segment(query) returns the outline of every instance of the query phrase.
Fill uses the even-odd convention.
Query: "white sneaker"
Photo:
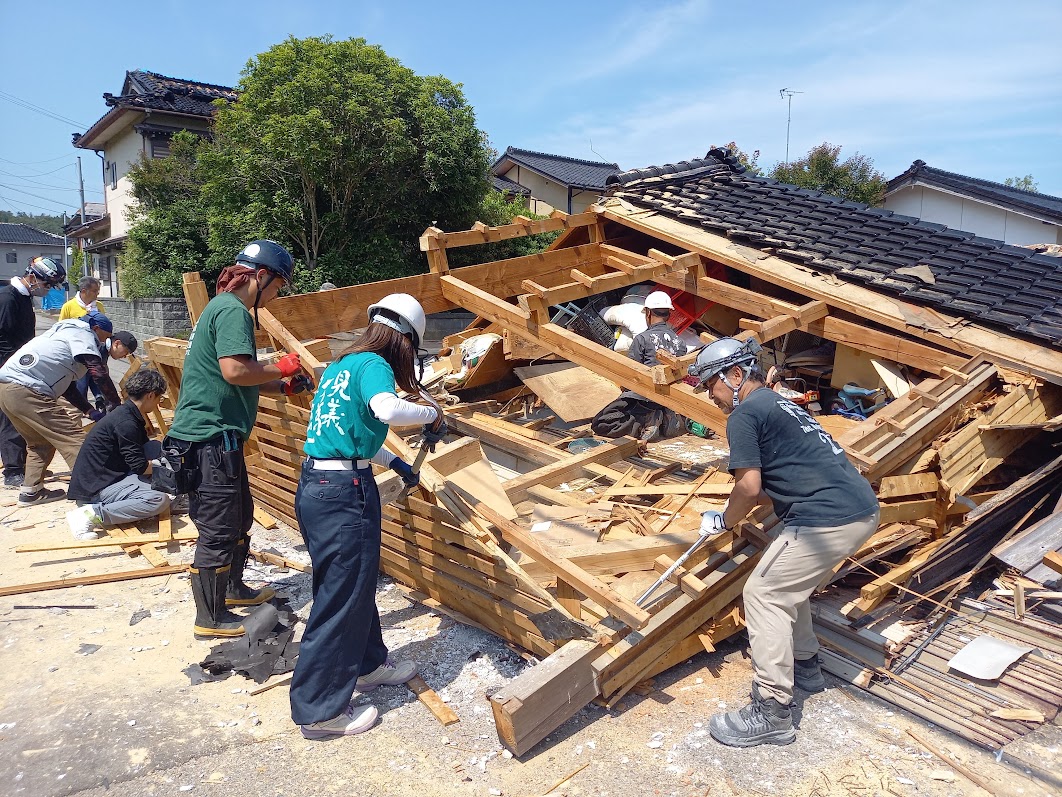
[[[102,525],[102,519],[96,515],[91,505],[84,505],[66,513],[66,518],[68,525],[75,540],[83,541],[97,539],[102,536],[96,529]]]
[[[369,674],[358,678],[356,684],[357,691],[364,693],[372,690],[382,685],[395,685],[407,683],[418,671],[418,665],[414,662],[408,660],[395,664],[389,659],[385,663]]]
[[[330,720],[317,722],[301,726],[302,735],[308,739],[319,739],[334,736],[353,735],[369,730],[375,722],[378,715],[377,709],[371,705],[358,708],[348,704],[347,709],[340,715]]]

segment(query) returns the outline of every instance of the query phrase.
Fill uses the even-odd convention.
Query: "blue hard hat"
[[[83,317],[92,329],[101,329],[108,333],[113,333],[113,325],[110,319],[106,315],[94,310],[89,312]]]

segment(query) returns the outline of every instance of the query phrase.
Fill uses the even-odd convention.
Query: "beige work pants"
[[[21,492],[34,493],[41,485],[44,473],[58,449],[68,466],[72,470],[85,436],[81,423],[59,401],[40,394],[16,383],[0,382],[0,409],[7,417],[26,441],[27,455],[24,483]]]
[[[872,515],[854,522],[834,527],[786,527],[767,549],[743,589],[745,615],[756,682],[763,697],[772,697],[784,705],[791,702],[794,683],[794,658],[805,659],[817,654],[819,647],[812,625],[810,597],[824,577],[841,561],[855,552],[878,528],[879,512],[875,511]]]

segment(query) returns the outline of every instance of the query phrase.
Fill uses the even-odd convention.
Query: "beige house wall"
[[[532,193],[529,202],[529,210],[536,214],[547,215],[555,209],[568,213],[568,191],[567,187],[522,166],[515,165],[502,175],[512,181],[528,189]],[[571,213],[582,213],[599,198],[600,194],[593,191],[579,191],[573,190],[571,200]]]

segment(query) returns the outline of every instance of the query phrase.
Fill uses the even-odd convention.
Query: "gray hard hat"
[[[714,377],[725,373],[735,365],[748,369],[758,362],[758,357],[761,347],[757,341],[751,338],[743,341],[728,337],[719,339],[703,347],[698,354],[695,363],[689,366],[688,374],[696,378],[702,385]]]

